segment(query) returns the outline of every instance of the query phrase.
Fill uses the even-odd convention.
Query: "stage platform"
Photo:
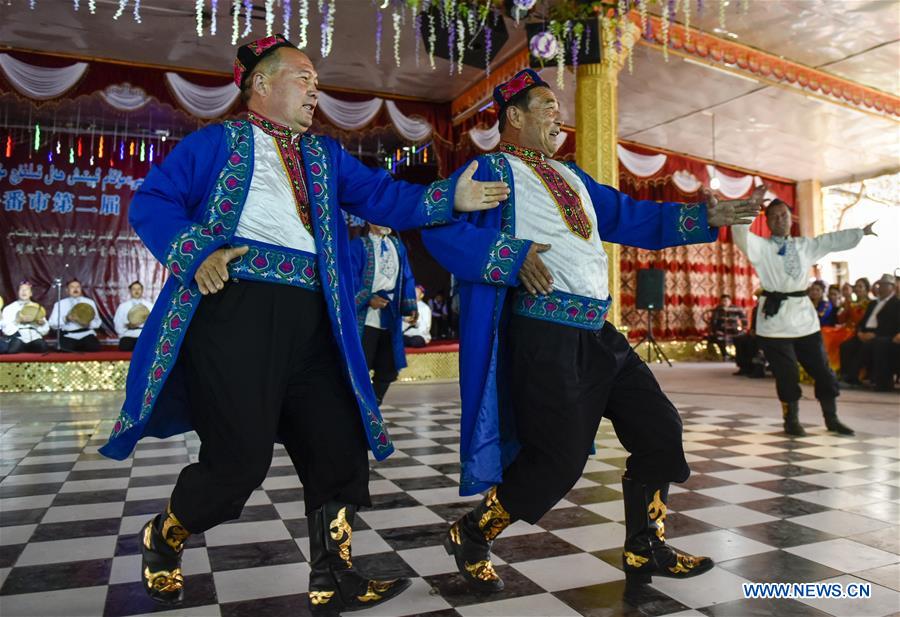
[[[92,353],[60,353],[0,355],[0,392],[73,392],[119,390],[124,390],[131,353],[114,350],[104,350]],[[410,382],[453,380],[458,379],[458,343],[454,341],[437,341],[423,348],[407,348],[408,367],[400,373],[400,381]]]

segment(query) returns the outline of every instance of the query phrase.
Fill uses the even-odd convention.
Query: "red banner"
[[[80,279],[86,295],[94,299],[108,332],[112,334],[112,318],[118,304],[128,296],[127,285],[136,280],[143,282],[147,298],[155,298],[164,282],[165,270],[143,245],[128,223],[127,212],[130,201],[149,169],[151,155],[140,143],[124,142],[113,145],[107,136],[108,145],[113,151],[96,164],[84,153],[77,159],[74,145],[70,154],[62,147],[41,150],[40,154],[27,151],[24,144],[12,151],[0,165],[0,232],[4,241],[0,250],[0,293],[6,303],[15,300],[19,282],[28,278],[34,285],[34,299],[46,307],[48,315],[57,298],[54,280],[60,279],[63,285],[72,278]]]

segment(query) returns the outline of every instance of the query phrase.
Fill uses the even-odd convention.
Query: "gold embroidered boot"
[[[622,481],[626,521],[626,539],[623,554],[623,569],[626,575],[626,582],[630,584],[650,584],[653,575],[673,578],[689,578],[710,570],[714,564],[710,557],[693,556],[677,551],[665,544],[665,523],[669,483],[645,485],[623,476]]]
[[[310,566],[309,601],[313,615],[336,616],[343,612],[366,609],[383,603],[399,594],[411,584],[407,577],[389,580],[373,580],[363,576],[353,568],[351,551],[352,527],[356,512],[356,506],[334,502],[329,502],[309,516]]]
[[[141,570],[145,589],[150,597],[159,602],[168,605],[180,603],[183,599],[184,583],[181,567],[184,543],[190,535],[172,511],[170,504],[164,512],[147,522],[140,533],[142,560]]]
[[[496,487],[492,487],[478,506],[458,520],[452,525],[444,541],[444,546],[448,554],[453,555],[460,573],[473,590],[490,592],[503,590],[504,583],[494,569],[490,559],[490,552],[493,541],[501,532],[513,522],[511,516],[500,503],[496,494]]]

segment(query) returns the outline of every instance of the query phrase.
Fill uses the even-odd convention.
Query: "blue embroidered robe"
[[[508,288],[519,284],[518,274],[532,241],[515,237],[515,189],[511,168],[501,153],[479,156],[475,179],[490,181],[503,180],[511,187],[510,197],[497,208],[467,215],[450,225],[421,231],[423,240],[430,253],[459,279],[460,307],[460,385],[462,405],[460,456],[461,462],[460,495],[471,495],[502,482],[502,473],[520,449],[515,437],[513,411],[509,403],[509,388],[513,386],[503,375],[504,368],[502,343],[506,324],[503,308]],[[635,200],[611,187],[599,184],[573,163],[567,163],[587,188],[598,222],[598,232],[603,240],[653,250],[671,246],[714,241],[718,231],[706,224],[706,208],[698,205]]]
[[[120,460],[127,457],[143,436],[166,437],[191,430],[185,374],[177,358],[191,319],[202,298],[193,277],[199,265],[214,251],[231,243],[249,189],[253,168],[253,136],[250,122],[240,121],[212,125],[187,136],[160,165],[153,168],[130,205],[129,221],[155,257],[168,267],[171,273],[136,343],[126,383],[126,400],[102,454]],[[340,350],[348,381],[356,396],[370,447],[379,461],[394,451],[374,398],[356,324],[355,293],[346,225],[340,207],[355,215],[398,230],[443,223],[452,220],[453,180],[442,181],[425,186],[393,181],[385,171],[364,166],[330,138],[306,134],[300,139],[317,250],[316,264],[336,344]],[[287,258],[272,268],[278,282],[291,284],[295,264]]]
[[[398,371],[407,366],[403,336],[403,317],[410,315],[417,309],[415,283],[405,246],[398,237],[391,235],[385,238],[394,244],[399,259],[399,271],[393,297],[388,306],[382,311],[389,311],[391,336],[395,367]],[[369,236],[362,236],[351,242],[351,259],[353,271],[356,276],[356,299],[357,323],[361,337],[363,332],[370,301],[374,295],[372,291],[376,257],[374,244]]]

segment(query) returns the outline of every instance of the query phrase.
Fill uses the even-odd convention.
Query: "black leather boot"
[[[156,516],[145,524],[140,533],[142,560],[141,571],[145,589],[150,597],[163,604],[171,605],[180,603],[183,599],[184,583],[181,567],[184,543],[190,535],[168,506],[166,512]]]
[[[842,435],[852,436],[856,434],[852,429],[841,423],[837,416],[836,399],[828,399],[820,400],[820,404],[827,429]]]
[[[410,579],[375,580],[364,577],[353,568],[351,552],[352,527],[356,512],[356,506],[334,502],[329,502],[311,514],[309,518],[310,566],[309,601],[311,610],[314,615],[336,616],[341,612],[360,610],[379,605],[396,596],[410,585]]]
[[[805,436],[806,433],[799,421],[799,405],[798,400],[790,403],[782,402],[783,425],[785,433],[794,436]]]
[[[490,552],[493,541],[501,532],[513,522],[511,516],[503,507],[497,498],[496,487],[492,487],[480,504],[453,524],[444,540],[444,546],[448,554],[454,555],[459,572],[473,590],[485,592],[501,591],[504,587],[504,583],[494,569],[490,559]]]
[[[652,576],[661,576],[671,578],[687,578],[699,575],[711,569],[715,563],[710,557],[694,556],[676,551],[665,543],[664,526],[669,483],[645,485],[624,476],[622,480],[626,520],[626,538],[623,554],[623,566],[627,584],[646,584],[652,582]]]

